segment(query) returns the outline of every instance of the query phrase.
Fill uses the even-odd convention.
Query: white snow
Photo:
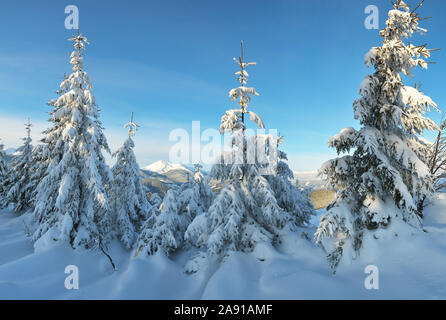
[[[173,163],[162,160],[160,160],[140,169],[145,170],[146,170],[162,174],[172,170],[184,170],[192,173],[193,172],[180,164]]]
[[[360,257],[350,263],[341,263],[335,276],[331,271],[321,249],[302,237],[300,232],[288,235],[278,250],[266,244],[259,244],[251,254],[239,253],[233,254],[219,267],[212,266],[191,276],[184,273],[184,263],[193,252],[183,252],[168,259],[161,252],[149,257],[130,258],[130,253],[115,240],[108,249],[118,269],[115,273],[106,257],[99,252],[73,250],[66,245],[60,244],[46,250],[35,252],[31,241],[26,235],[30,222],[30,214],[18,216],[5,210],[0,213],[0,299],[297,299],[446,299],[446,276],[443,269],[446,264],[446,194],[439,194],[433,205],[426,209],[425,232],[402,235],[392,241],[388,239],[365,239],[364,248]],[[379,290],[365,290],[365,266],[375,264],[380,270]],[[68,290],[64,288],[65,268],[69,265],[76,265],[79,269],[79,290]],[[319,219],[314,219],[314,226],[304,231],[311,236]],[[319,211],[318,218],[325,212]]]

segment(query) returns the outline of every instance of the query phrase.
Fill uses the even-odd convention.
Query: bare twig
[[[100,249],[106,257],[107,257],[111,264],[114,270],[115,272],[116,270],[116,268],[114,263],[112,259],[108,253],[104,250],[101,243],[99,243],[99,247]]]
[[[425,0],[422,0],[412,11],[410,14],[414,14],[416,10],[420,7],[421,7]]]

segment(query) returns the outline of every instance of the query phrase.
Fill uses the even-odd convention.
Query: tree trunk
[[[424,217],[423,213],[425,200],[426,200],[426,196],[423,196],[423,197],[418,203],[417,209],[419,217],[423,219]]]

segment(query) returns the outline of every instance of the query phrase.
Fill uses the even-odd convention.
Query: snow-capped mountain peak
[[[162,174],[172,170],[184,170],[190,172],[191,172],[191,170],[179,164],[174,164],[167,161],[161,160],[159,160],[141,169],[146,170]]]

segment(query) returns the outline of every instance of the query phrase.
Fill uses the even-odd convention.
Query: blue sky
[[[0,136],[8,147],[17,147],[24,132],[23,124],[29,116],[35,124],[33,139],[37,139],[46,125],[48,107],[45,102],[53,98],[64,73],[70,73],[68,61],[71,45],[67,40],[73,32],[64,28],[65,6],[73,4],[79,7],[81,30],[91,41],[85,56],[86,69],[94,83],[94,93],[102,110],[101,116],[111,147],[117,148],[127,136],[122,127],[133,110],[141,127],[135,140],[137,157],[142,167],[160,159],[168,160],[170,131],[179,127],[191,131],[191,121],[200,120],[202,129],[218,128],[220,119],[226,109],[234,106],[228,97],[228,91],[238,85],[233,74],[237,68],[231,57],[239,55],[240,40],[244,39],[246,60],[257,62],[257,66],[251,68],[249,85],[256,87],[261,95],[252,100],[251,109],[261,115],[267,127],[279,130],[285,137],[283,148],[289,155],[292,168],[301,171],[315,170],[335,153],[327,148],[327,140],[346,126],[358,126],[353,117],[352,105],[364,76],[372,72],[363,65],[363,58],[368,49],[381,43],[377,30],[367,30],[364,26],[366,5],[377,5],[380,10],[379,27],[383,28],[390,5],[389,0],[333,0],[217,1],[211,0],[115,1],[17,1],[0,3],[0,29],[3,34],[0,52]],[[446,51],[434,52],[429,71],[415,72],[415,79],[408,79],[408,85],[422,80],[424,92],[433,98],[441,109],[446,110],[445,76],[446,72]],[[411,42],[418,44],[428,42],[431,48],[445,48],[444,34],[446,1],[427,0],[419,12],[434,18],[423,22],[422,26],[430,30],[425,37],[416,36]],[[432,117],[437,120],[441,117],[432,112]],[[409,4],[414,8],[416,1],[409,0]]]

